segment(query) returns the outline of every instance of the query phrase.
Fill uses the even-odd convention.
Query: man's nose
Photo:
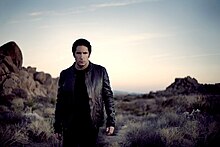
[[[80,58],[83,58],[83,54],[80,54]]]

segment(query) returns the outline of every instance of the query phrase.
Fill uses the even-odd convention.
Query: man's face
[[[89,57],[90,55],[87,47],[82,45],[83,46],[77,46],[76,50],[74,54],[74,57],[77,65],[82,68],[83,67],[87,65],[88,65],[89,61]]]

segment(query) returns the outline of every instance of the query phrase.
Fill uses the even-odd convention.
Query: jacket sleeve
[[[105,108],[107,116],[106,126],[108,127],[110,126],[114,126],[115,128],[115,109],[113,96],[113,92],[112,92],[109,79],[108,74],[105,68],[104,67],[103,74],[103,99],[105,104]]]
[[[61,71],[60,76],[58,84],[57,100],[56,104],[55,115],[54,129],[55,133],[62,133],[62,118],[63,106],[64,108],[63,103],[63,82],[64,84],[63,78],[64,80],[63,71],[62,73]]]

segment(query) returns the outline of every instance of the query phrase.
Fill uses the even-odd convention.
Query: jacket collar
[[[88,72],[90,72],[94,65],[93,63],[89,61],[89,65],[88,66],[85,70],[86,70],[86,74]],[[76,62],[74,62],[71,68],[72,68],[73,72],[75,73],[77,69],[75,67]]]

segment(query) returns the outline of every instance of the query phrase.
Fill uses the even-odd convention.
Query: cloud
[[[31,22],[35,22],[40,21],[43,19],[39,17],[34,17],[32,18],[27,19],[13,20],[9,21],[8,24],[12,24],[10,25],[23,23],[26,22],[24,23]]]
[[[34,18],[29,20],[31,22],[41,21],[43,19],[41,18]]]
[[[31,16],[35,16],[33,17],[38,16],[44,15],[43,14],[44,12],[32,12],[27,15]]]
[[[160,1],[158,0],[117,0],[117,1],[101,3],[92,4],[85,6],[83,6],[75,7],[63,10],[64,11],[50,10],[46,11],[32,12],[27,15],[35,17],[37,16],[48,15],[60,16],[71,15],[78,14],[90,11],[95,11],[95,10],[104,8],[109,7],[119,7],[126,6],[130,5],[135,4],[146,2],[151,2]]]
[[[144,2],[150,2],[159,1],[157,0],[120,0],[122,1],[118,1],[106,3],[95,4],[91,5],[91,8],[96,9],[110,7],[117,7],[130,5]]]
[[[132,2],[117,2],[113,3],[104,3],[91,5],[92,8],[97,8],[95,9],[101,8],[112,7],[116,7],[129,5],[134,3],[135,2],[130,3]]]

